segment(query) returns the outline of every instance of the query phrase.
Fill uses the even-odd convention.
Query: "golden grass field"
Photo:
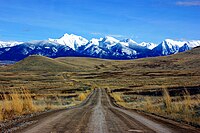
[[[61,108],[78,104],[87,97],[88,94],[95,88],[107,88],[110,96],[114,98],[117,104],[129,108],[139,110],[178,121],[188,123],[195,126],[200,126],[200,48],[195,48],[193,50],[164,57],[160,57],[130,60],[108,60],[89,58],[67,57],[52,59],[40,56],[31,56],[13,65],[5,66],[1,66],[0,71],[0,95],[1,93],[0,119],[3,120],[17,116],[37,111],[41,111],[51,109]],[[14,104],[18,104],[19,109],[16,108]]]

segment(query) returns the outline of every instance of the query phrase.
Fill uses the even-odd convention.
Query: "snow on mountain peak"
[[[79,47],[83,45],[86,45],[89,41],[86,39],[80,36],[79,36],[72,34],[66,34],[68,33],[64,34],[60,39],[50,39],[49,37],[49,41],[61,44],[62,45],[66,45],[73,49],[74,50],[75,50]]]
[[[114,43],[118,43],[120,41],[115,38],[110,36],[106,36],[101,40],[104,42],[112,44]]]
[[[98,39],[94,38],[93,38],[88,42],[96,45],[97,45],[100,43],[98,42],[103,40],[103,38]]]
[[[131,44],[129,43],[136,44],[138,43],[131,39],[124,39],[120,41],[123,42],[128,43]]]
[[[99,41],[102,41],[104,39],[102,38],[98,39],[94,38],[92,38],[85,47],[84,50],[85,48],[85,50],[94,45],[97,46],[99,46]]]
[[[200,40],[190,40],[192,41],[188,41],[187,44],[190,48],[194,48],[195,47],[200,46]]]
[[[137,44],[143,47],[145,47],[151,50],[157,46],[157,44],[147,42],[143,42],[139,44]]]
[[[124,39],[120,41],[120,44],[125,45],[123,46],[129,47],[131,45],[137,45],[137,44],[134,40],[130,39]]]
[[[5,41],[7,42],[3,41],[0,41],[0,48],[8,47],[12,47],[23,43],[24,42],[11,41]]]
[[[183,41],[175,41],[171,39],[166,39],[162,42],[165,43],[169,44],[167,45],[177,46],[181,47],[182,46],[187,42]]]
[[[166,44],[171,45],[181,47],[185,45],[186,44],[189,46],[187,47],[193,48],[199,46],[200,46],[200,40],[196,40],[186,41],[175,41],[171,39],[166,39],[162,42],[168,43]]]

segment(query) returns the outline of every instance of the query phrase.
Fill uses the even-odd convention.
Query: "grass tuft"
[[[151,98],[150,97],[146,97],[145,99],[146,103],[145,107],[146,111],[148,111],[152,112],[153,111],[153,107]]]
[[[13,111],[15,115],[22,115],[23,113],[23,101],[19,93],[18,94],[16,90],[15,90],[11,93],[13,94],[10,94],[11,99],[10,102],[10,103],[12,107],[12,111]]]
[[[2,104],[0,104],[0,121],[4,120],[3,119],[3,111],[2,113],[3,109]]]
[[[165,87],[163,90],[163,100],[164,106],[166,109],[167,113],[171,113],[172,111],[172,103],[171,98],[167,89]]]
[[[33,99],[32,99],[30,91],[27,89],[22,88],[23,98],[23,106],[25,110],[25,111],[29,112],[33,112],[36,111],[36,105],[33,104]]]
[[[82,101],[86,99],[86,97],[85,93],[80,93],[78,97],[79,100]]]

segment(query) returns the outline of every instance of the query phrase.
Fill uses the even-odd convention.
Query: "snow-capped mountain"
[[[79,48],[79,52],[80,52],[86,55],[90,55],[95,57],[95,56],[99,57],[103,57],[101,56],[106,55],[107,52],[102,49],[104,48],[99,47],[99,41],[100,43],[103,39],[104,38],[96,39],[95,38],[91,39],[88,43],[87,45],[86,43],[86,45]]]
[[[125,59],[138,58],[141,54],[142,50],[143,52],[147,50],[149,50],[148,49],[138,45],[136,42],[130,39],[118,40],[112,37],[108,36],[106,36],[106,37],[98,39],[92,39],[85,47],[82,52],[87,55],[100,57],[103,58],[120,59]]]
[[[88,42],[88,40],[80,36],[74,35],[75,34],[70,34],[70,35],[66,33],[65,35],[58,39],[53,39],[49,38],[49,41],[63,45],[65,45],[73,49],[74,50],[76,50],[83,45],[86,45]]]
[[[154,53],[158,55],[167,55],[171,54],[176,53],[179,51],[179,46],[180,48],[182,44],[180,43],[182,42],[176,42],[172,40],[168,39],[165,40],[156,47],[153,49]]]
[[[111,50],[112,55],[115,57],[122,58],[126,58],[127,60],[127,58],[131,59],[132,58],[136,58],[138,53],[137,52],[136,50],[130,48],[125,45],[122,44],[124,43],[119,43],[121,42],[118,43],[114,45],[110,48]]]
[[[192,41],[175,41],[170,39],[166,39],[157,46],[154,48],[152,50],[154,54],[154,56],[167,55],[174,54],[179,52],[183,52],[187,50],[191,49],[195,47],[200,46],[200,42],[199,40],[195,41],[194,40]]]
[[[6,42],[4,41],[0,41],[0,48],[8,47],[12,47],[23,43],[23,42],[12,41]]]
[[[41,55],[54,58],[58,57],[71,56],[79,56],[79,53],[75,52],[74,50],[69,47],[65,45],[62,45],[57,43],[53,43],[49,41],[34,41],[30,42],[26,42],[19,45],[18,45],[11,47],[0,48],[0,60],[10,60],[17,61],[25,58],[29,56],[30,55]]]
[[[185,42],[188,46],[188,47],[193,48],[199,46],[200,46],[200,40],[194,40]]]
[[[97,39],[94,38],[90,40],[87,44],[87,45],[84,46],[84,50],[85,50],[91,47],[92,46],[98,46],[99,48],[99,42],[103,40],[103,38]]]
[[[130,47],[132,45],[138,45],[138,43],[131,39],[124,39],[119,42],[128,47]]]
[[[107,36],[105,37],[101,40],[99,42],[99,47],[107,51],[108,49],[109,51],[111,47],[115,45],[120,41],[112,37],[108,36]]]
[[[138,44],[139,45],[146,48],[151,50],[157,46],[157,44],[147,42],[143,42]]]
[[[186,42],[182,47],[180,47],[178,52],[183,52],[191,49],[191,46],[190,48]]]
[[[72,34],[63,34],[65,35],[58,39],[50,39],[41,41],[19,42],[0,42],[0,60],[13,60],[17,61],[34,54],[46,56],[54,58],[58,57],[73,56],[80,56],[100,58],[113,59],[131,59],[148,57],[161,56],[173,54],[186,51],[198,46],[200,46],[200,40],[194,41],[196,40],[190,41],[176,41],[169,39],[164,40],[159,44],[150,43],[146,42],[138,43],[131,39],[127,39],[119,40],[115,38],[108,36],[98,39],[94,38],[89,41],[83,37]]]

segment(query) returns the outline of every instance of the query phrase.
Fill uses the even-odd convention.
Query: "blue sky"
[[[131,38],[138,42],[145,41],[157,43],[161,42],[164,39],[169,38],[177,40],[193,40],[200,39],[200,0],[0,0],[0,40],[8,41],[13,40],[21,41],[40,40],[51,38],[59,38],[65,33],[71,33],[83,36],[88,39],[102,37],[107,35],[115,37],[119,39],[124,38]]]

